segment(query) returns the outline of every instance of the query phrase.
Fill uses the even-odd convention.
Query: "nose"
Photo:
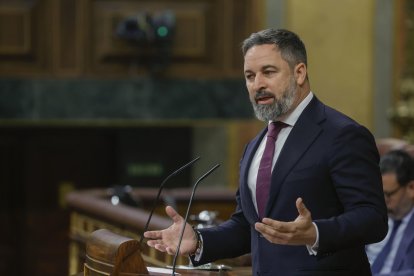
[[[387,207],[390,207],[391,201],[389,197],[385,197],[385,202]]]
[[[258,91],[263,89],[266,88],[266,84],[264,78],[262,74],[256,74],[254,81],[253,86],[254,91]]]

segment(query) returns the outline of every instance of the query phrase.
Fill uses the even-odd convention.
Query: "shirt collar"
[[[410,212],[404,216],[403,220],[402,218],[403,223],[408,222],[411,218],[414,213],[414,208],[412,208]]]

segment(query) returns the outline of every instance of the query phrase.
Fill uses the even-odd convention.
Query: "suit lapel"
[[[300,116],[290,133],[281,151],[272,173],[272,182],[270,190],[269,198],[265,213],[267,216],[277,200],[278,195],[286,177],[295,165],[315,140],[321,132],[322,130],[319,124],[324,118],[324,114],[323,105],[314,96],[314,98]]]
[[[412,214],[407,226],[405,230],[401,241],[395,257],[393,266],[391,271],[397,271],[403,266],[404,262],[404,257],[407,253],[408,247],[414,240],[414,214]]]

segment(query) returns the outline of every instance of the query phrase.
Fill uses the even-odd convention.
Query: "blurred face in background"
[[[413,208],[414,204],[414,181],[409,182],[406,186],[402,186],[398,183],[396,174],[392,172],[382,174],[383,187],[386,205],[387,205],[388,213],[389,217],[393,219],[401,219]]]

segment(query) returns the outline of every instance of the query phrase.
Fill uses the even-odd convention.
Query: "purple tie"
[[[287,124],[280,122],[275,122],[268,125],[267,139],[265,148],[262,157],[258,171],[256,185],[256,198],[259,218],[262,219],[263,218],[266,205],[270,189],[271,178],[272,170],[272,162],[275,150],[275,143],[278,135],[281,129],[287,126]]]

